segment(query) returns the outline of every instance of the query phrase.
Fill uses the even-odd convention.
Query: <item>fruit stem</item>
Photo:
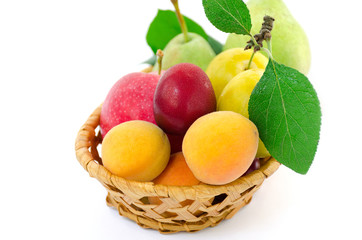
[[[251,39],[249,40],[253,43],[254,47],[254,50],[249,60],[248,66],[247,66],[246,70],[250,69],[252,61],[254,57],[256,52],[255,47],[256,45],[258,50],[259,48],[260,50],[260,47],[254,37],[255,36],[253,36],[250,34]],[[249,43],[248,46],[250,46]],[[247,48],[248,47],[244,48],[247,49]]]
[[[271,51],[270,51],[266,48],[262,47],[261,50],[262,50],[267,53],[267,54],[272,61],[273,59],[273,57]]]
[[[275,20],[274,18],[267,15],[263,17],[264,22],[262,23],[262,27],[259,33],[253,36],[250,34],[249,34],[251,38],[247,43],[246,47],[243,49],[247,50],[253,48],[254,48],[254,51],[259,51],[263,46],[263,41],[266,41],[268,45],[269,48],[271,45],[270,40],[271,42],[271,32],[273,28],[273,24]]]
[[[269,50],[272,55],[272,45],[271,40],[265,40],[267,43],[267,47]]]
[[[246,47],[244,48],[245,50],[252,49],[254,50],[249,61],[247,69],[249,69],[254,56],[256,51],[263,50],[267,53],[270,59],[273,60],[272,54],[271,43],[271,32],[273,28],[273,24],[275,20],[274,18],[266,15],[263,19],[264,21],[262,25],[262,27],[259,33],[254,35],[254,37],[250,32],[249,34],[251,38],[247,43]],[[268,49],[263,47],[263,41],[266,41]]]
[[[250,69],[252,61],[256,52],[257,51],[253,51],[251,56],[247,67],[246,70]]]
[[[254,37],[255,36],[250,35],[251,39],[250,39],[253,43],[254,46],[259,46],[259,45]]]
[[[162,62],[164,54],[162,50],[158,49],[156,54],[157,58],[158,66],[158,75],[161,75],[162,67]]]
[[[246,50],[254,48],[254,51],[256,51],[260,50],[261,46],[259,44],[256,40],[255,37],[250,34],[249,35],[251,39],[247,42],[246,48],[245,46],[244,50]]]
[[[188,36],[188,31],[186,23],[183,16],[182,15],[179,8],[178,1],[179,0],[171,0],[171,1],[174,6],[176,13],[181,29],[184,36],[185,43],[189,41]]]

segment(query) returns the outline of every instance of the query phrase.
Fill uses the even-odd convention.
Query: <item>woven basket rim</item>
[[[97,136],[95,131],[99,124],[100,115],[102,104],[96,108],[83,125],[79,131],[76,138],[75,145],[76,156],[78,161],[89,174],[90,176],[95,178],[102,182],[120,189],[125,188],[130,188],[138,195],[169,197],[182,195],[182,199],[208,196],[221,194],[231,188],[240,189],[244,189],[249,188],[259,182],[262,182],[279,168],[280,164],[272,157],[263,161],[260,168],[246,175],[241,177],[230,183],[222,185],[210,185],[203,183],[192,186],[172,186],[159,184],[155,184],[152,182],[142,182],[126,179],[115,175],[110,172],[102,165],[97,162],[90,149],[92,147],[92,143]],[[97,151],[96,146],[94,151]]]

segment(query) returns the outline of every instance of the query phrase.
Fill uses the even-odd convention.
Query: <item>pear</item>
[[[189,40],[186,42],[183,34],[182,33],[174,37],[166,46],[164,50],[164,54],[162,62],[162,70],[166,70],[171,67],[179,63],[190,63],[194,64],[198,66],[205,71],[211,61],[216,55],[212,48],[209,44],[204,38],[197,34],[188,32],[187,35]],[[158,71],[158,64],[156,64],[153,70]]]
[[[304,31],[297,21],[294,18],[282,0],[251,0],[246,4],[250,12],[252,23],[252,28],[251,32],[253,36],[259,32],[265,15],[269,15],[275,19],[274,26],[272,32],[272,54],[274,59],[278,62],[298,70],[302,73],[306,75],[309,71],[311,60],[311,54],[308,39]],[[224,50],[237,47],[245,47],[248,40],[250,40],[250,37],[242,35],[230,34],[227,39],[223,49]]]
[[[208,42],[204,38],[199,35],[195,33],[189,33],[184,19],[179,9],[178,0],[171,0],[171,1],[175,8],[176,15],[178,19],[182,32],[182,33],[176,36],[168,43],[163,51],[162,70],[166,70],[171,67],[177,64],[182,63],[190,63],[194,64],[198,66],[205,71],[211,61],[216,55],[214,51]],[[156,63],[152,71],[159,71],[158,64]]]

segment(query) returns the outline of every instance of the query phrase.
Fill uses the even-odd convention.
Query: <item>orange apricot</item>
[[[258,148],[259,136],[256,126],[247,118],[237,113],[229,111],[218,111],[202,116],[193,123],[186,133],[183,142],[182,150],[189,167],[197,179],[204,183],[216,185],[226,184],[235,180],[245,173],[252,163],[255,157]]]
[[[152,181],[156,184],[159,184],[177,186],[190,186],[199,184],[200,182],[193,174],[189,168],[181,151],[171,155],[169,162],[165,170],[156,178]],[[149,202],[152,204],[162,204],[161,200],[157,197],[149,197]],[[188,200],[182,201],[182,207],[190,204],[194,201]],[[170,214],[166,214],[166,216],[172,216]]]
[[[189,168],[181,151],[177,153],[171,155],[171,156],[168,164],[164,171],[156,178],[152,181],[156,184],[170,185],[177,186],[187,186],[196,185],[200,183],[201,182],[197,179],[195,177]]]
[[[129,180],[144,181],[150,181],[157,177],[165,168],[167,166],[170,155],[170,144],[166,134],[157,126],[149,122],[138,120],[133,120],[122,123],[111,129],[105,136],[102,143],[102,159],[104,167],[114,174]]]

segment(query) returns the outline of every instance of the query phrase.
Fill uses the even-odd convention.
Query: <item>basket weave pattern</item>
[[[101,138],[98,129],[101,107],[100,105],[89,117],[78,133],[75,144],[76,156],[80,163],[90,176],[95,178],[107,189],[108,193],[106,200],[108,205],[117,209],[120,215],[124,216],[134,221],[142,227],[155,229],[163,233],[171,233],[181,231],[194,232],[211,226],[215,226],[224,219],[229,219],[241,208],[250,202],[253,195],[260,187],[264,180],[275,172],[278,168],[280,164],[273,158],[263,159],[259,169],[228,184],[219,186],[214,186],[203,184],[192,186],[174,186],[156,185],[151,182],[144,182],[130,181],[112,174],[102,166],[102,161],[97,149],[97,145],[101,144]],[[161,201],[157,204],[149,204],[149,197],[158,197]]]

